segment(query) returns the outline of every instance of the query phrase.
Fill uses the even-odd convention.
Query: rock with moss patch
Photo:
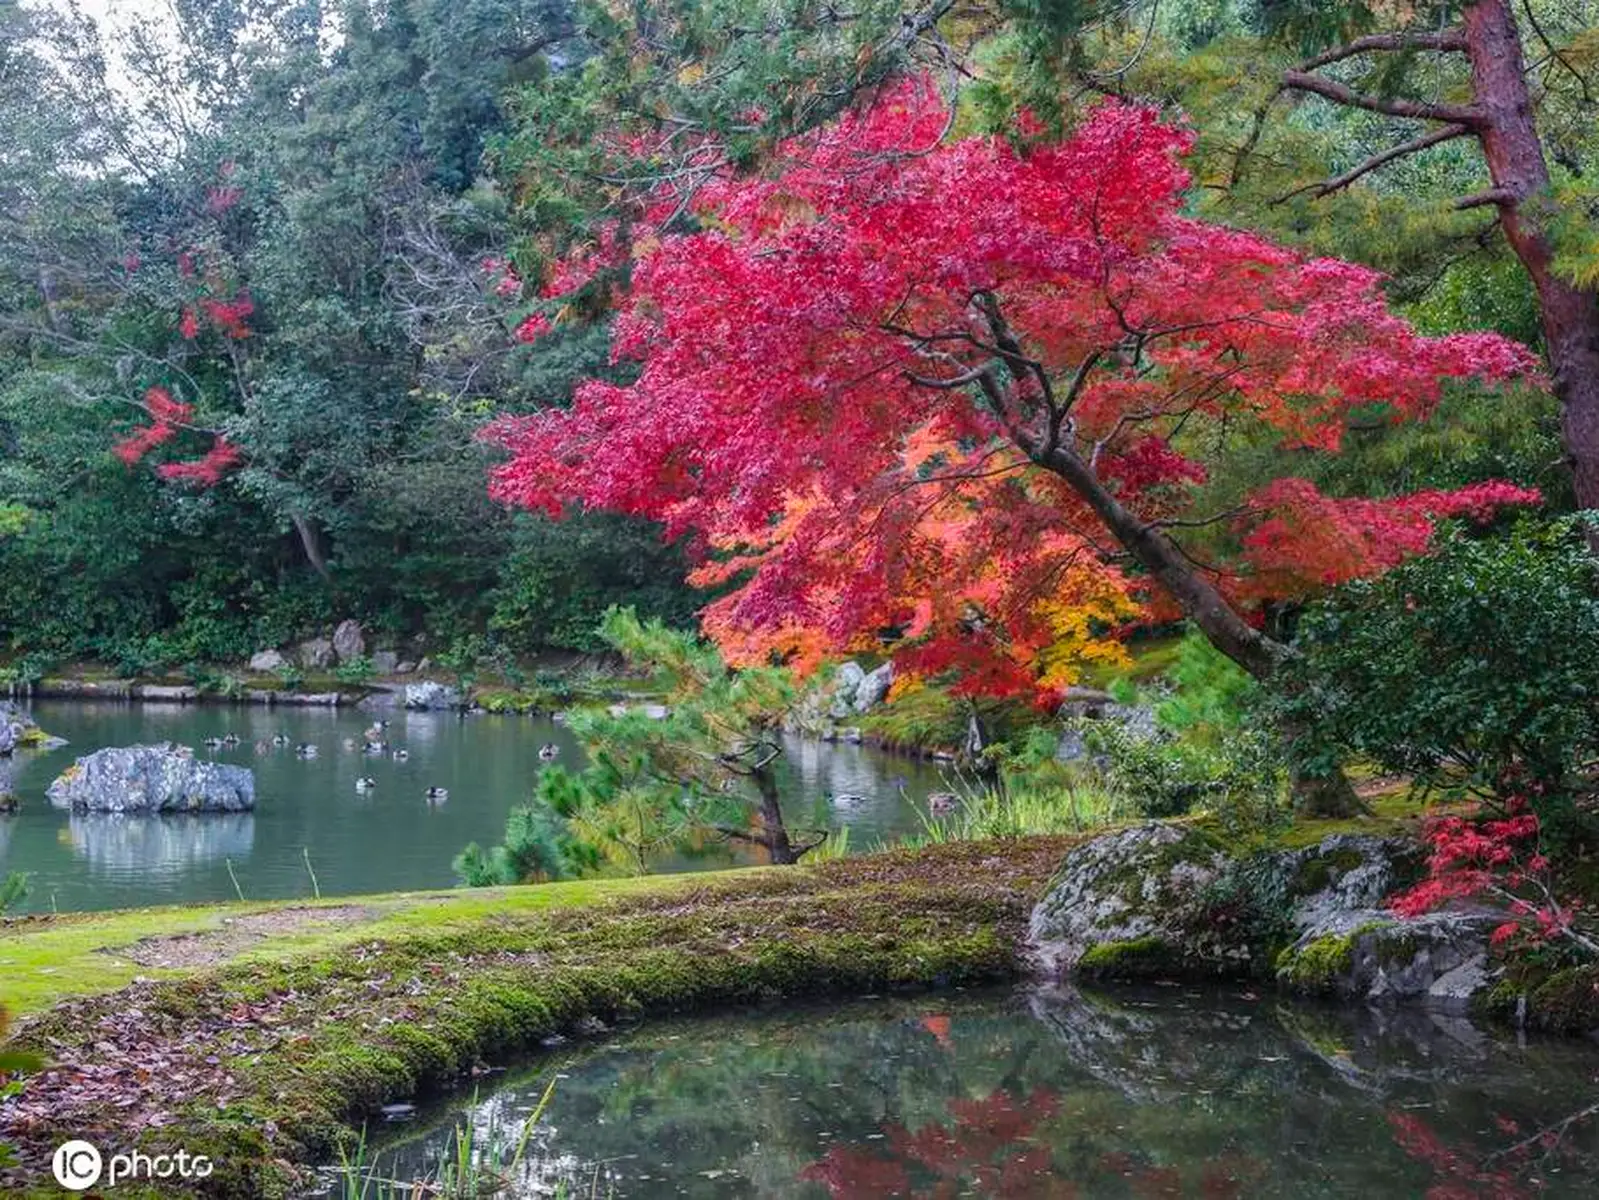
[[[64,739],[52,737],[41,730],[28,714],[8,704],[0,703],[0,756],[9,756],[20,750],[44,750],[53,749],[66,744]]]
[[[1230,861],[1211,839],[1197,829],[1169,824],[1151,823],[1100,836],[1071,851],[1030,921],[1029,944],[1034,961],[1045,976],[1058,979],[1077,970],[1104,977],[1128,978],[1175,972],[1236,973],[1244,956],[1209,920],[1209,892]]]
[[[196,760],[191,753],[171,743],[104,749],[81,758],[50,785],[47,795],[55,806],[79,812],[109,812],[133,814],[240,812],[252,810],[255,802],[253,773],[246,767]]]

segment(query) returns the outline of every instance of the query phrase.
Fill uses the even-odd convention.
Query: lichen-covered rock
[[[1201,832],[1185,826],[1152,824],[1105,835],[1073,850],[1033,917],[1030,937],[1035,957],[1044,974],[1131,979],[1251,974],[1272,979],[1291,992],[1357,999],[1374,1006],[1420,1005],[1439,1012],[1464,1014],[1495,980],[1486,938],[1504,915],[1492,912],[1443,913],[1402,920],[1385,907],[1386,898],[1416,880],[1422,865],[1420,850],[1406,840],[1360,835],[1334,835],[1311,847],[1231,857]]]
[[[44,750],[53,749],[66,744],[64,739],[52,737],[41,730],[28,714],[8,704],[0,703],[0,757],[11,755],[19,750]]]
[[[347,619],[339,624],[335,629],[331,640],[334,653],[340,663],[347,663],[364,656],[365,652],[364,632],[361,625],[353,619]]]
[[[287,661],[280,651],[268,648],[258,652],[249,659],[248,668],[253,672],[266,673],[279,671],[287,665]]]
[[[1244,959],[1210,921],[1209,891],[1230,860],[1208,836],[1193,828],[1169,824],[1150,823],[1103,835],[1072,850],[1032,917],[1028,937],[1035,963],[1046,976],[1057,979],[1074,972],[1112,977],[1159,973],[1160,967],[1228,974]]]
[[[444,685],[434,681],[425,681],[405,686],[404,705],[407,709],[420,710],[437,710],[458,708],[461,704],[461,695],[458,689]]]
[[[334,660],[334,649],[332,641],[325,638],[315,638],[301,643],[296,649],[295,655],[298,663],[304,668],[316,670],[326,669],[332,665]]]
[[[47,794],[54,806],[80,811],[148,814],[249,811],[255,804],[253,772],[248,768],[199,760],[172,743],[104,749],[81,758],[51,784]]]
[[[1491,985],[1498,974],[1489,965],[1487,937],[1503,916],[1492,913],[1437,913],[1414,919],[1399,919],[1380,909],[1354,910],[1305,930],[1297,941],[1277,956],[1276,979],[1288,989],[1301,994],[1335,995],[1380,1006],[1419,1005],[1439,1011],[1465,1015],[1471,1008],[1475,997]]]

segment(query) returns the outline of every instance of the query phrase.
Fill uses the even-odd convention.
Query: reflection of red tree
[[[999,1091],[982,1100],[953,1099],[947,1108],[956,1121],[952,1127],[933,1123],[913,1132],[898,1124],[885,1125],[888,1155],[865,1148],[836,1145],[824,1159],[803,1169],[800,1180],[824,1183],[833,1198],[917,1196],[933,1200],[975,1193],[995,1197],[1075,1197],[1076,1188],[1051,1176],[1052,1155],[1047,1147],[1024,1144],[1039,1124],[1059,1111],[1058,1096],[1040,1089],[1022,1100]],[[913,1190],[912,1170],[934,1176],[928,1187]]]
[[[1387,1114],[1396,1142],[1407,1155],[1430,1166],[1437,1178],[1425,1193],[1426,1200],[1479,1200],[1485,1196],[1498,1200],[1519,1200],[1532,1194],[1517,1182],[1511,1169],[1489,1167],[1485,1158],[1473,1148],[1448,1145],[1427,1123],[1413,1114],[1392,1112]]]

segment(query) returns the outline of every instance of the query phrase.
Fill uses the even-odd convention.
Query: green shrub
[[[1558,818],[1596,790],[1590,767],[1599,752],[1599,565],[1584,544],[1577,521],[1569,519],[1541,525],[1524,521],[1507,536],[1479,539],[1455,535],[1431,555],[1405,563],[1377,581],[1351,584],[1306,612],[1275,708],[1303,731],[1294,753],[1318,765],[1351,753],[1368,757],[1387,770],[1411,775],[1420,787],[1482,797],[1526,796],[1545,818]]]

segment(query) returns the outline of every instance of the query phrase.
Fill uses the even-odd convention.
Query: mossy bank
[[[203,1191],[233,1198],[289,1195],[309,1164],[329,1159],[379,1105],[438,1093],[484,1065],[503,1063],[551,1036],[647,1015],[799,997],[948,986],[1014,977],[1029,911],[1070,842],[1036,839],[1000,844],[967,843],[801,868],[762,869],[650,880],[344,900],[323,923],[290,919],[314,906],[255,906],[18,923],[0,934],[9,1002],[31,1011],[19,1038],[54,1064],[0,1107],[0,1139],[17,1145],[20,1165],[0,1176],[6,1194],[50,1194],[48,1157],[62,1139],[81,1136],[115,1150],[208,1153],[218,1165]],[[280,933],[230,943],[235,927],[276,917],[284,922]],[[220,936],[215,962],[195,951]],[[139,967],[139,962],[200,964]]]

